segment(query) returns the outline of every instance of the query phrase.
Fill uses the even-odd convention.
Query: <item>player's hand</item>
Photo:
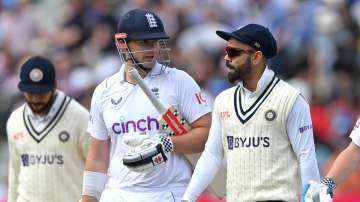
[[[311,181],[307,184],[306,184],[301,195],[301,202],[332,202],[333,194],[333,188],[335,187],[331,187],[323,183],[312,181]]]
[[[168,158],[166,154],[173,151],[173,145],[170,137],[166,136],[154,137],[152,138],[146,134],[132,133],[124,137],[123,142],[129,146],[129,150],[125,154],[123,157],[123,164],[131,170],[138,172],[144,172],[150,170],[156,166],[166,162]]]
[[[97,202],[97,199],[95,197],[87,196],[82,196],[82,198],[78,201],[81,202]]]

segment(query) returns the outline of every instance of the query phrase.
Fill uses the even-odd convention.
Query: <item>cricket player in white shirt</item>
[[[306,185],[302,194],[301,198],[301,202],[311,202],[315,201],[326,202],[332,202],[333,196],[333,190],[336,188],[337,184],[341,184],[344,180],[352,174],[352,172],[359,168],[360,164],[360,117],[356,123],[350,135],[352,141],[345,150],[342,151],[336,159],[334,163],[329,171],[321,181],[322,182],[311,181]]]
[[[183,197],[183,201],[194,202],[210,182],[220,166],[224,155],[227,160],[227,202],[233,202],[241,201],[248,202],[261,201],[294,202],[298,201],[301,190],[301,184],[313,179],[319,179],[319,173],[315,153],[312,128],[312,123],[308,104],[296,89],[277,77],[267,66],[267,59],[272,58],[276,53],[277,48],[275,39],[266,27],[256,24],[249,24],[232,32],[217,31],[218,36],[228,41],[225,56],[226,64],[229,69],[228,78],[230,82],[238,82],[236,86],[226,90],[217,96],[215,100],[210,133],[205,149],[196,166],[190,183]]]
[[[111,202],[146,202],[150,201],[163,202],[179,202],[190,180],[192,171],[190,165],[183,155],[189,153],[197,153],[203,150],[208,134],[211,118],[211,108],[208,104],[199,87],[191,77],[183,71],[166,66],[169,60],[165,40],[169,38],[165,32],[163,25],[159,17],[151,11],[139,9],[134,9],[124,14],[120,19],[115,37],[117,47],[123,62],[119,72],[103,81],[95,90],[92,98],[90,114],[91,118],[88,130],[92,136],[84,174],[83,193],[82,202],[92,201]],[[178,136],[167,136],[160,131],[161,127],[158,121],[160,115],[141,89],[131,77],[128,72],[130,68],[136,68],[140,73],[148,87],[165,106],[175,106],[190,124],[192,129],[184,135]],[[154,152],[153,142],[162,147],[156,149],[156,155],[161,154],[161,158],[151,159],[146,157],[131,165],[125,165],[124,159],[128,151],[146,148]]]
[[[26,102],[13,112],[10,116],[7,123],[7,131],[10,157],[9,161],[9,183],[8,202],[76,202],[81,195],[82,179],[90,136],[87,132],[87,128],[89,116],[88,111],[76,101],[67,96],[61,91],[56,89],[55,70],[51,62],[45,58],[36,56],[29,59],[21,66],[19,89],[23,92]]]

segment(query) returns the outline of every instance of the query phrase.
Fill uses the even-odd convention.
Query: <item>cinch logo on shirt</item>
[[[270,145],[270,137],[241,137],[227,136],[228,148],[229,150],[233,150],[235,148],[240,148],[257,147],[269,147]]]
[[[149,116],[147,116],[146,119],[140,119],[136,121],[132,120],[114,123],[113,122],[112,129],[115,134],[123,134],[131,132],[140,132],[149,131],[153,129],[154,128],[156,128],[156,130],[159,130],[159,123],[157,119]]]
[[[58,154],[49,155],[47,154],[43,155],[39,154],[33,155],[26,154],[22,154],[21,157],[21,162],[24,167],[30,166],[33,165],[54,165],[52,164],[60,165],[64,164],[63,156]]]

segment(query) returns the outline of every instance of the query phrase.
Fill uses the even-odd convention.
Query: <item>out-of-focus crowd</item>
[[[148,8],[157,13],[163,20],[167,32],[172,38],[167,42],[171,49],[171,64],[190,73],[208,95],[209,99],[213,99],[220,91],[230,86],[226,78],[226,68],[222,59],[224,43],[215,33],[216,29],[229,30],[252,22],[266,25],[275,36],[278,43],[278,55],[270,61],[269,67],[281,77],[297,87],[310,104],[319,166],[323,174],[333,159],[350,141],[348,136],[360,113],[360,0],[173,0],[0,0],[0,202],[6,201],[7,166],[6,123],[9,113],[23,101],[17,87],[19,79],[19,67],[25,59],[32,55],[40,54],[50,58],[55,64],[59,88],[88,107],[94,87],[105,78],[118,70],[122,63],[115,47],[113,35],[115,31],[117,18],[122,14],[132,8]],[[339,201],[360,197],[360,170],[353,175],[335,191]]]

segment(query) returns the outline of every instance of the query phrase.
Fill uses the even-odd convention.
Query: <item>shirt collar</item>
[[[238,82],[238,84],[242,89],[250,92],[253,93],[261,92],[271,81],[275,73],[267,67],[266,67],[262,75],[257,84],[256,90],[253,92],[250,91],[243,86],[243,82],[241,81]]]

